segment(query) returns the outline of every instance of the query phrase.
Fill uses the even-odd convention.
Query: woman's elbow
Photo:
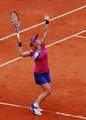
[[[21,55],[19,56],[24,57],[24,54],[22,53],[19,54]]]

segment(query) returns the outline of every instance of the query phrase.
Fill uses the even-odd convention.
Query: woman
[[[31,50],[26,52],[23,52],[22,44],[20,38],[19,33],[17,33],[18,42],[18,46],[20,54],[22,57],[26,57],[30,56],[33,57],[35,64],[34,72],[34,76],[36,84],[40,85],[40,86],[43,90],[43,91],[34,102],[33,104],[32,102],[31,108],[34,114],[37,115],[42,115],[42,110],[39,106],[41,102],[42,103],[47,97],[48,96],[50,95],[51,91],[51,83],[49,69],[47,55],[47,51],[45,47],[45,40],[47,36],[48,32],[49,22],[49,18],[47,15],[44,20],[45,22],[45,27],[42,40],[39,40],[39,38],[38,34],[35,35],[31,38],[30,43]]]

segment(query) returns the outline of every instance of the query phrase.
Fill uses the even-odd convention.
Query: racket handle
[[[18,33],[19,32],[19,28],[16,28],[16,32]]]
[[[17,38],[20,39],[20,36],[18,31],[17,34]]]
[[[21,43],[19,32],[17,34],[18,42],[18,46],[21,47],[22,47],[22,41]]]

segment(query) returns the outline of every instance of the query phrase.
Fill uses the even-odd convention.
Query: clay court
[[[44,1],[36,0],[8,0],[0,0],[0,120],[86,120],[86,0],[42,0]],[[47,47],[49,63],[52,81],[52,93],[41,106],[43,108],[44,112],[43,116],[35,116],[29,109],[31,104],[41,91],[40,87],[35,84],[33,74],[34,63],[31,57],[21,58],[19,55],[17,44],[17,39],[15,31],[9,20],[9,14],[12,10],[16,10],[19,13],[21,25],[20,32],[24,50],[29,50],[29,40],[33,34],[38,33],[41,39],[42,35],[44,26],[43,19],[44,21],[44,15],[47,14],[50,16],[50,23],[48,36],[46,42],[46,47]]]

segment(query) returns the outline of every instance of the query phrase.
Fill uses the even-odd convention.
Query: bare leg
[[[42,85],[39,86],[45,91],[42,92],[36,100],[35,103],[39,104],[45,100],[51,93],[51,84],[50,83],[46,83]]]
[[[33,110],[34,114],[38,115],[42,115],[42,111],[43,111],[39,106],[40,103],[42,102],[50,95],[51,91],[51,84],[50,83],[46,83],[42,85],[39,86],[43,89],[43,91],[35,101],[31,106],[32,110]]]

